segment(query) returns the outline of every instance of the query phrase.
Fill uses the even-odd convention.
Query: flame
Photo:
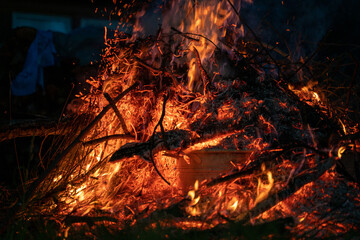
[[[289,89],[293,91],[301,100],[310,103],[310,105],[323,105],[323,103],[318,93],[313,90],[314,88],[318,83],[316,82],[309,81],[307,85],[302,87],[299,89],[298,89],[291,85],[288,85]]]
[[[190,199],[190,203],[186,209],[186,211],[189,215],[193,216],[197,216],[201,215],[201,208],[196,204],[198,204],[200,200],[200,196],[198,196],[196,197],[199,186],[199,182],[197,179],[194,184],[194,190],[190,190],[187,195],[187,197]]]
[[[231,212],[231,213],[235,212],[238,207],[239,200],[235,198],[231,198],[233,199],[229,201],[227,208],[227,210]]]
[[[267,198],[268,195],[274,184],[274,179],[273,179],[271,171],[266,172],[267,176],[268,183],[266,183],[262,182],[261,178],[258,178],[257,195],[255,200],[253,204],[253,206],[256,206],[256,204],[262,201]],[[262,172],[265,172],[266,168],[265,164],[263,163],[261,166]]]
[[[165,32],[168,31],[174,27],[191,37],[196,38],[198,41],[190,40],[186,41],[187,49],[189,49],[189,53],[187,57],[189,61],[188,80],[187,88],[191,91],[198,91],[206,86],[200,83],[200,64],[209,74],[216,70],[213,65],[209,64],[209,60],[222,39],[224,39],[229,29],[232,29],[233,40],[235,40],[242,36],[244,31],[242,25],[237,22],[237,18],[227,2],[223,0],[219,1],[212,0],[206,1],[190,1],[177,0],[173,1],[170,9],[164,17],[163,24]],[[197,54],[199,55],[199,59],[197,59]],[[178,18],[174,18],[174,16],[178,16]]]
[[[61,174],[57,176],[53,179],[53,182],[56,182],[60,180],[61,178],[62,180],[62,175]]]
[[[346,136],[347,133],[346,126],[345,125],[341,120],[340,118],[339,121],[342,127],[343,131]]]
[[[346,148],[347,147],[341,146],[338,150],[337,154],[339,159],[343,158],[342,157],[342,154],[345,152]]]

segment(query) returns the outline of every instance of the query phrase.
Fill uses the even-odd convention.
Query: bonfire
[[[58,235],[66,239],[84,230],[89,238],[97,238],[97,229],[103,225],[111,232],[124,232],[141,230],[171,229],[160,233],[161,238],[174,237],[174,232],[196,233],[212,238],[218,236],[239,238],[252,227],[265,230],[269,223],[281,228],[276,230],[300,238],[341,236],[351,230],[359,231],[360,212],[358,155],[359,145],[359,125],[329,104],[312,72],[324,70],[309,58],[296,61],[277,48],[262,41],[239,13],[239,5],[229,0],[215,1],[186,1],[174,0],[163,7],[163,22],[155,35],[145,36],[138,20],[131,35],[117,30],[112,38],[107,38],[99,75],[88,79],[88,89],[79,93],[67,107],[67,112],[55,128],[36,129],[39,134],[52,134],[58,136],[52,150],[43,156],[44,172],[25,186],[26,192],[21,204],[12,208],[10,221],[40,219],[56,223]],[[3,139],[14,137],[9,131]],[[270,232],[267,237],[276,236],[277,232]],[[354,165],[348,169],[344,164]],[[140,11],[139,18],[145,13]]]

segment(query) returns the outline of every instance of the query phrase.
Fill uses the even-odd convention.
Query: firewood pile
[[[264,43],[240,16],[230,1],[224,1],[221,6],[232,12],[232,17],[242,23],[248,34],[236,36],[238,29],[228,28],[221,37],[214,37],[174,25],[162,26],[156,36],[144,37],[116,32],[114,38],[106,39],[107,47],[103,55],[102,67],[99,75],[88,80],[90,90],[79,94],[67,108],[67,118],[55,127],[50,126],[40,131],[39,127],[10,129],[1,135],[1,140],[32,134],[41,135],[58,135],[52,151],[44,157],[44,170],[39,177],[28,183],[22,205],[12,208],[12,220],[29,216],[57,220],[64,234],[75,232],[78,226],[87,226],[90,231],[97,224],[102,223],[112,229],[127,229],[143,223],[148,227],[174,227],[187,230],[197,229],[207,233],[229,228],[229,226],[257,225],[281,219],[287,230],[299,238],[341,236],[351,230],[359,231],[360,212],[359,183],[359,131],[356,123],[330,106],[312,89],[303,90],[317,79],[312,78],[315,67],[311,59],[295,63],[276,48]],[[198,150],[207,151],[250,152],[249,156],[231,164],[230,168],[211,177],[202,179],[185,188],[181,186],[179,161],[192,162],[191,153]]]

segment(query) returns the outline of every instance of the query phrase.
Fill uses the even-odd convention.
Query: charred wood
[[[16,138],[28,137],[37,136],[60,135],[65,135],[73,130],[69,125],[69,121],[60,121],[36,119],[36,120],[21,121],[15,124],[3,125],[0,130],[0,142]]]
[[[135,140],[134,136],[130,135],[122,134],[113,134],[115,135],[111,135],[95,139],[85,142],[83,142],[84,147],[85,146],[89,146],[98,144],[106,141],[120,139],[131,140]]]
[[[141,158],[146,161],[151,162],[151,157],[152,155],[164,150],[180,150],[186,146],[183,144],[189,143],[191,139],[191,135],[187,131],[181,130],[175,130],[162,133],[160,132],[153,135],[154,137],[145,142],[141,143],[128,143],[124,145],[118,150],[113,154],[109,161],[110,162],[117,162],[130,157],[137,156]]]

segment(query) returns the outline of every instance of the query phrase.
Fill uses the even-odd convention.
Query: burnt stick
[[[59,122],[53,120],[35,119],[33,120],[28,120],[19,122],[15,124],[10,124],[5,126],[1,126],[0,133],[0,142],[16,138],[29,137],[36,136],[59,135],[65,135],[72,131],[71,127],[69,127],[70,121],[63,121]]]
[[[130,135],[130,134],[129,130],[128,130],[125,122],[119,110],[115,104],[113,100],[109,94],[105,92],[103,94],[104,96],[107,100],[113,109],[115,113],[119,120],[124,132],[126,135]]]
[[[86,146],[94,145],[110,140],[122,139],[129,140],[135,140],[134,136],[130,135],[122,134],[113,134],[115,135],[110,135],[103,137],[95,139],[85,142],[83,142],[83,145]]]
[[[191,40],[197,41],[198,43],[199,39],[197,39],[187,36],[188,35],[192,35],[197,36],[203,38],[208,41],[215,46],[217,50],[221,50],[220,49],[212,40],[207,37],[200,34],[192,33],[185,32],[187,33],[182,32],[179,30],[173,27],[171,27],[171,29],[179,34],[184,35],[182,36]]]

